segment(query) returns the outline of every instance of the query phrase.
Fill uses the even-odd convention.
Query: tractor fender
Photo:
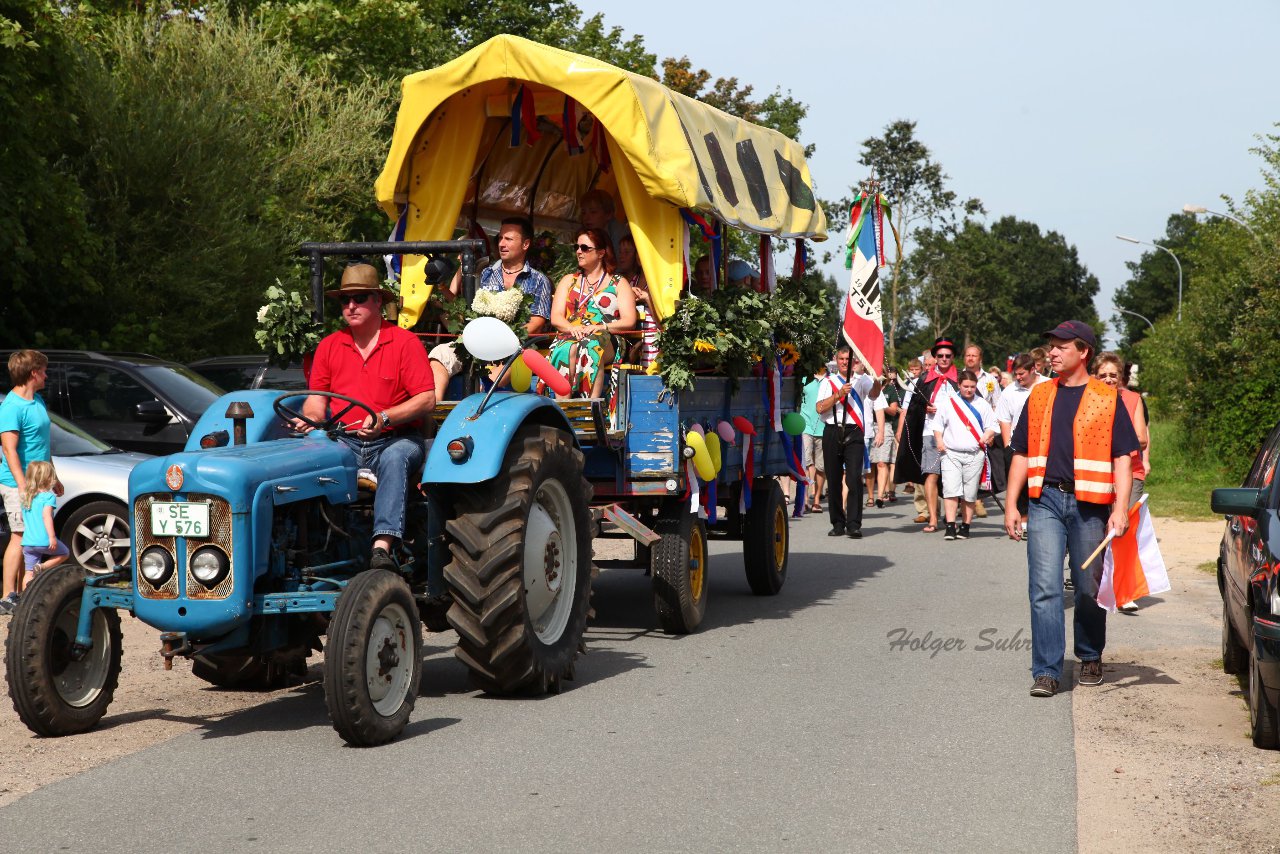
[[[476,413],[484,399],[484,394],[475,394],[457,404],[441,426],[428,453],[422,480],[423,485],[482,483],[496,477],[512,439],[524,424],[538,424],[564,430],[578,446],[571,424],[553,400],[534,393],[494,393],[480,415]],[[455,438],[469,441],[470,454],[464,461],[456,462],[448,455],[447,446]]]

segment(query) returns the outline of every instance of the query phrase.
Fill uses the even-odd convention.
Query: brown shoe
[[[1103,677],[1101,661],[1089,661],[1081,663],[1078,684],[1086,686],[1093,686],[1100,685],[1103,681]]]
[[[927,523],[928,519],[927,515],[923,514],[915,516],[914,523]]]
[[[1057,692],[1058,686],[1058,681],[1046,675],[1043,675],[1035,678],[1033,685],[1030,691],[1030,696],[1035,697],[1052,697]]]

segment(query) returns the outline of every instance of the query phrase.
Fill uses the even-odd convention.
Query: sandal
[[[823,512],[823,507],[819,504],[815,503],[809,508],[810,512],[819,513]]]
[[[921,530],[925,533],[931,533],[937,531],[937,526],[934,524],[929,524],[924,526]]]
[[[864,507],[871,508],[876,506],[875,499],[868,498],[865,503]]]

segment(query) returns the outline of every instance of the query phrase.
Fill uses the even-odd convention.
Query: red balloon
[[[523,354],[523,359],[532,372],[545,383],[556,395],[567,396],[571,390],[568,379],[561,375],[539,351],[532,349],[524,349]]]
[[[747,419],[741,416],[734,416],[733,421],[734,426],[741,432],[745,434],[755,436],[757,432],[753,424]]]

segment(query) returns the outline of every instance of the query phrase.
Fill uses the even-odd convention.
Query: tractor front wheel
[[[85,584],[84,571],[79,566],[65,565],[42,571],[22,595],[11,619],[6,650],[6,667],[10,698],[21,720],[35,733],[42,736],[62,736],[89,731],[101,720],[113,698],[121,667],[122,639],[119,615],[114,609],[95,609],[90,624],[91,647],[86,651],[75,646]]]

